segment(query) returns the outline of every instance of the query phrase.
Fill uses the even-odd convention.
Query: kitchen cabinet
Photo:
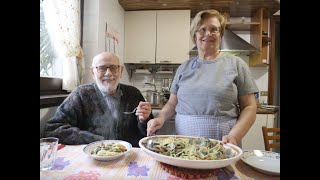
[[[134,63],[155,64],[156,35],[156,11],[126,11],[125,14],[125,45],[124,50],[125,48],[124,63]]]
[[[242,149],[245,150],[265,150],[264,142],[263,137],[262,130],[262,126],[271,127],[275,127],[275,115],[273,114],[257,114],[255,123],[253,125],[244,137],[243,136],[242,143]]]
[[[163,125],[156,133],[156,135],[174,135],[176,134],[175,127],[175,119],[174,121],[175,116],[174,115],[173,119],[165,121]],[[153,107],[152,111],[152,115],[153,113],[154,117],[157,117],[161,110],[162,109],[154,109]]]
[[[125,63],[157,64],[180,64],[189,58],[189,43],[190,21],[190,10],[163,10],[159,11],[125,11]]]
[[[251,31],[250,32],[250,44],[251,44],[256,47],[259,51],[259,53],[254,54],[249,57],[249,66],[257,66],[255,67],[262,66],[267,66],[268,64],[268,47],[270,40],[268,36],[268,30],[269,28],[268,23],[268,19],[267,10],[263,8],[260,8],[252,18],[252,21],[259,22],[261,23],[257,26],[253,27]]]
[[[227,20],[226,24],[226,28],[233,31],[251,31],[254,27],[258,27],[259,24],[260,26],[260,22],[256,21],[255,23],[254,21],[248,22],[242,21],[244,22],[232,22],[230,21],[230,17],[229,13],[225,12],[223,13],[223,17],[224,15],[226,22]]]
[[[252,28],[253,30],[253,28],[258,26],[259,24],[260,26],[260,22],[240,22],[242,23],[234,22],[227,22],[226,24],[226,28],[230,30],[237,31],[251,31]]]
[[[189,59],[189,51],[190,17],[190,10],[163,10],[161,11],[157,11],[157,37],[156,60],[156,64],[180,64]]]
[[[224,13],[224,15],[227,21],[226,26],[229,30],[238,31],[250,31],[250,44],[252,45],[259,50],[259,52],[251,55],[249,57],[249,66],[261,67],[269,65],[268,64],[268,48],[270,40],[268,36],[268,28],[269,30],[268,21],[268,13],[266,9],[262,8],[260,8],[251,19],[251,22],[230,22],[229,20],[230,18],[228,13]]]

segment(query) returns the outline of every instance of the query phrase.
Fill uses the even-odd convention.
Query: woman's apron
[[[235,124],[237,119],[233,119],[229,117],[222,116],[218,117],[211,115],[182,115],[177,113],[175,119],[175,126],[177,135],[193,136],[210,138],[218,140],[222,140],[223,135],[228,135],[231,130]]]

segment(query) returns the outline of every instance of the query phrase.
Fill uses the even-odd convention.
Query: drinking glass
[[[49,137],[45,138],[41,138],[40,141],[40,170],[47,170],[53,167],[56,159],[58,144],[59,139],[54,137]]]

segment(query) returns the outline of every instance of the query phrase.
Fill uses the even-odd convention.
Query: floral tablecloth
[[[145,180],[143,179],[156,180],[182,180],[182,178],[170,174],[166,172],[158,161],[156,161],[151,157],[146,154],[139,148],[133,148],[129,153],[117,160],[105,162],[95,160],[87,156],[83,151],[84,145],[68,145],[58,151],[54,167],[49,170],[40,171],[40,179],[75,180],[95,180],[106,179],[110,180],[129,179]],[[208,177],[207,179],[226,179],[230,180],[237,179],[280,179],[280,176],[269,176],[256,171],[242,161],[240,160],[231,166],[217,170],[212,177]]]

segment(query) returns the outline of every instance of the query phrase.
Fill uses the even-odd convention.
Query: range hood
[[[220,47],[221,52],[228,52],[237,55],[246,55],[248,56],[255,53],[260,52],[255,47],[250,44],[233,32],[225,28],[224,35],[221,42]],[[198,54],[196,45],[190,52],[190,55],[196,55]]]

